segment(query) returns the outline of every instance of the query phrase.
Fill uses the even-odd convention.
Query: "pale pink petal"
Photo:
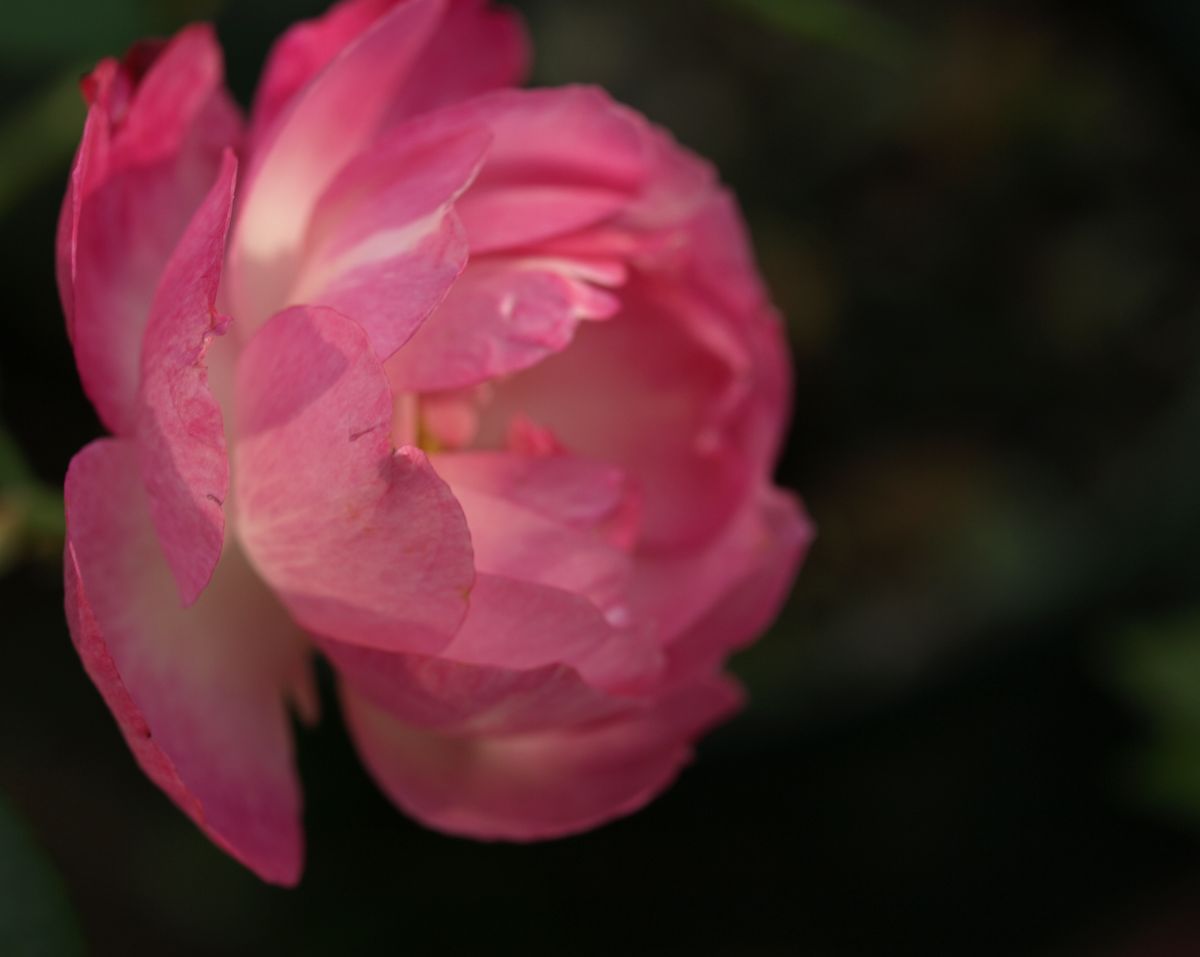
[[[484,95],[421,117],[432,129],[485,126],[495,137],[489,157],[473,186],[455,206],[467,229],[473,255],[526,246],[589,226],[619,211],[637,196],[648,174],[646,124],[639,117],[616,104],[597,88],[566,87],[557,89],[508,90]]]
[[[588,602],[555,590],[481,574],[459,636],[436,657],[381,652],[323,639],[320,645],[350,685],[407,724],[445,732],[521,732],[577,723],[645,707],[644,701],[628,695],[632,679],[645,678],[632,670],[648,664],[656,675],[662,659],[642,654],[609,626]]]
[[[487,478],[488,460],[482,455],[472,455],[470,464],[456,463],[456,453],[434,456],[432,465],[449,485],[467,517],[478,571],[558,588],[587,598],[606,613],[623,604],[632,560],[595,526],[563,521],[530,503],[528,492],[523,498],[513,498]],[[471,465],[481,465],[482,481],[471,474]],[[564,490],[563,497],[583,495],[582,490]],[[505,453],[492,453],[491,459],[505,458]],[[531,465],[526,474],[536,471]],[[608,488],[597,491],[607,495]]]
[[[222,152],[240,138],[240,118],[223,87],[221,53],[209,27],[188,27],[160,50],[137,48],[125,64],[105,60],[83,84],[91,105],[60,220],[57,262],[58,279],[81,380],[107,428],[119,434],[130,434],[135,424],[141,341],[160,274],[191,217],[216,178]]]
[[[568,664],[591,686],[616,693],[639,694],[654,683],[664,663],[660,650],[643,635],[614,625],[587,598],[550,586],[482,572],[477,576],[469,615],[452,642],[440,653],[443,658],[469,664],[526,670],[557,664]]]
[[[688,316],[703,304],[675,300],[672,288],[634,278],[623,292],[624,311],[607,321],[580,326],[570,347],[528,370],[496,384],[490,402],[482,406],[477,444],[489,449],[506,446],[512,424],[524,417],[547,429],[571,452],[617,465],[639,484],[644,502],[641,550],[655,552],[690,551],[712,539],[737,511],[760,467],[744,455],[742,432],[747,424],[734,401],[747,381],[747,371],[733,366],[726,354],[693,333]]]
[[[771,304],[755,263],[749,236],[733,196],[721,190],[702,206],[689,227],[689,241],[692,253],[688,274],[705,300],[721,303],[726,327],[742,344],[754,373],[754,414],[757,431],[750,454],[769,469],[779,454],[792,404],[792,370],[784,323]]]
[[[296,96],[332,61],[394,5],[398,0],[346,0],[334,4],[322,16],[293,24],[272,46],[254,97],[249,136],[252,151],[259,147]]]
[[[440,657],[384,652],[324,639],[319,645],[346,683],[398,720],[418,728],[445,733],[519,733],[581,723],[637,708],[637,702],[605,694],[589,685],[568,665],[549,665],[523,670],[461,663]]]
[[[344,713],[361,757],[380,787],[399,807],[434,829],[476,838],[527,841],[574,834],[635,811],[667,787],[691,756],[691,741],[733,711],[741,701],[739,691],[724,679],[714,679],[679,690],[642,714],[585,726],[513,735],[439,735],[408,726],[348,688],[343,691]]]
[[[689,559],[646,559],[639,563],[634,602],[635,612],[656,621],[666,646],[667,668],[662,681],[672,687],[718,670],[729,655],[761,636],[778,614],[814,536],[814,527],[798,502],[788,492],[766,487],[748,503],[744,513],[719,540],[704,553]]]
[[[171,573],[163,561],[140,482],[133,444],[118,440],[102,440],[87,447],[72,462],[66,481],[68,543],[65,561],[67,613],[73,639],[88,672],[103,695],[144,772],[217,843],[267,881],[292,885],[299,879],[303,852],[299,788],[294,769],[286,697],[307,694],[309,653],[283,611],[234,549],[227,553],[204,597],[187,612],[180,609]]]
[[[287,294],[295,277],[309,219],[321,196],[347,162],[360,153],[378,136],[395,93],[407,80],[444,12],[446,0],[402,0],[385,13],[337,55],[289,105],[257,146],[250,162],[232,242],[229,284],[234,310],[247,334],[288,303]]]
[[[385,358],[402,346],[442,300],[467,263],[468,250],[462,230],[451,205],[477,174],[491,139],[486,130],[468,127],[425,135],[423,130],[405,125],[347,165],[324,194],[313,213],[296,279],[285,299],[289,304],[324,305],[353,319],[366,330],[378,355]]]
[[[461,508],[421,451],[412,447],[392,448],[390,434],[393,405],[384,372],[360,326],[330,310],[295,308],[273,317],[247,345],[238,363],[236,392],[238,418],[235,481],[240,536],[252,560],[302,625],[315,633],[371,647],[427,653],[438,652],[451,640],[464,616],[474,576],[470,537]]]
[[[453,487],[467,487],[507,501],[565,525],[598,533],[612,544],[627,548],[632,524],[636,525],[638,514],[638,494],[626,473],[611,464],[565,454],[533,455],[502,452],[477,451],[440,455],[434,460],[439,473]]]
[[[392,120],[400,120],[493,90],[523,85],[529,71],[530,45],[521,17],[510,8],[493,5],[486,0],[451,0],[446,15],[422,55],[412,75],[416,80],[404,86],[391,107]]]
[[[411,73],[420,81],[407,83],[394,90],[388,114],[398,120],[494,89],[522,84],[528,70],[528,41],[519,16],[509,9],[493,6],[485,0],[451,0],[445,15]],[[273,47],[256,94],[252,119],[252,142],[259,143],[290,102],[344,49],[396,5],[397,0],[347,0],[331,7],[323,16],[293,25]]]
[[[224,502],[228,491],[229,471],[221,409],[208,384],[204,355],[213,336],[223,334],[228,321],[215,307],[232,204],[237,164],[231,151],[227,153],[216,183],[198,210],[168,263],[153,303],[143,346],[137,434],[141,475],[149,496],[151,517],[185,606],[194,602],[209,581],[221,555],[224,537]]]
[[[442,303],[404,347],[389,359],[388,374],[396,390],[423,392],[462,388],[525,369],[568,346],[580,321],[607,319],[619,310],[619,300],[601,286],[619,284],[625,277],[619,264],[595,265],[589,262],[533,257],[490,256],[473,261]]]

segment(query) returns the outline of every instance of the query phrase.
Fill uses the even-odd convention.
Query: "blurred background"
[[[791,0],[525,0],[540,83],[599,82],[715,161],[742,199],[771,288],[788,320],[797,378],[795,421],[779,480],[804,494],[821,532],[787,610],[771,633],[734,662],[752,702],[741,717],[706,740],[674,789],[642,813],[585,836],[538,846],[483,845],[434,835],[396,814],[361,771],[335,713],[299,740],[309,844],[305,882],[292,892],[266,887],[217,850],[141,775],[73,652],[61,613],[61,480],[71,454],[101,431],[74,373],[52,276],[54,222],[83,115],[76,80],[97,58],[196,18],[216,19],[235,93],[247,103],[269,42],[293,19],[320,11],[320,0],[39,0],[0,12],[0,938],[0,954],[353,954],[1075,955],[1165,957],[1200,954],[1200,4],[1174,0],[1000,2]]]

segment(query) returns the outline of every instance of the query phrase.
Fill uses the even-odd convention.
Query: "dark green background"
[[[713,158],[743,199],[770,284],[788,319],[798,378],[793,432],[779,478],[805,495],[821,533],[787,611],[773,631],[735,663],[752,696],[747,713],[709,738],[677,785],[644,813],[582,837],[536,846],[483,845],[433,835],[391,810],[358,767],[330,701],[326,723],[299,742],[310,847],[304,884],[290,893],[264,886],[215,849],[141,776],[72,651],[61,613],[57,489],[71,454],[100,430],[77,384],[52,281],[53,224],[82,114],[73,82],[95,58],[195,17],[216,17],[236,95],[246,102],[271,37],[320,3],[277,0],[42,0],[0,12],[0,402],[0,680],[0,954],[100,954],[431,954],[1178,955],[1200,953],[1200,274],[1200,6],[1183,1],[852,4],[836,0],[527,0],[540,82],[597,81]]]

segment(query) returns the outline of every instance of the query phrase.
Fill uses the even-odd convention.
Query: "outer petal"
[[[437,657],[382,652],[324,639],[320,645],[348,683],[401,721],[426,730],[460,733],[510,733],[559,727],[639,709],[636,699],[607,693],[582,677],[580,669],[594,682],[619,677],[619,672],[597,656],[612,631],[588,603],[548,590],[482,575],[459,638]],[[554,659],[578,660],[579,668]],[[552,642],[558,645],[557,652],[544,650]],[[529,647],[539,641],[543,649]]]
[[[563,456],[534,459],[502,453],[466,453],[435,456],[434,466],[450,482],[472,525],[479,575],[466,620],[453,641],[436,658],[409,654],[390,654],[327,640],[321,645],[349,684],[404,723],[440,732],[509,733],[558,727],[645,708],[645,703],[621,694],[656,680],[662,662],[655,645],[612,626],[589,600],[537,582],[575,577],[590,581],[589,566],[612,564],[623,577],[629,562],[613,545],[614,531],[627,509],[628,485],[617,471],[605,466]],[[487,572],[493,569],[526,574],[530,582]],[[499,524],[495,529],[480,528],[490,517]],[[542,553],[555,556],[562,569],[547,561]]]
[[[703,206],[689,226],[689,243],[693,253],[688,274],[704,299],[721,303],[728,333],[741,343],[754,370],[754,393],[747,398],[754,408],[756,434],[752,439],[752,452],[765,467],[770,468],[779,454],[792,404],[791,386],[792,368],[783,322],[771,304],[753,259],[751,243],[735,200],[727,191],[720,191]]]
[[[269,54],[254,97],[249,138],[252,150],[257,150],[299,94],[341,53],[371,27],[396,4],[397,0],[347,0],[335,4],[322,16],[294,24],[274,44]]]
[[[486,0],[451,0],[445,18],[424,51],[413,75],[420,81],[408,84],[400,92],[390,111],[392,121],[406,118],[496,89],[521,86],[529,73],[530,46],[521,16],[506,7],[494,6]]]
[[[489,158],[472,188],[460,200],[456,208],[466,226],[473,255],[528,245],[589,226],[619,211],[637,197],[649,173],[646,123],[594,87],[567,87],[555,89],[499,91],[451,106],[422,118],[433,129],[484,125],[495,137]]]
[[[654,684],[663,663],[659,649],[638,634],[613,626],[588,599],[556,588],[513,578],[481,573],[472,596],[472,611],[452,643],[441,653],[444,658],[469,664],[526,670],[559,664],[570,665],[592,686],[617,693],[641,693]]]
[[[300,257],[307,223],[319,198],[345,164],[377,138],[396,90],[408,79],[444,10],[446,0],[406,0],[397,4],[336,56],[279,118],[252,157],[234,237],[230,266],[230,290],[235,312],[257,326],[283,305]]]
[[[468,128],[426,135],[405,125],[383,142],[348,164],[323,196],[315,209],[295,284],[285,298],[288,303],[328,306],[357,321],[366,331],[378,356],[387,357],[404,344],[444,297],[467,263],[468,250],[463,230],[451,207],[455,199],[471,182],[484,159],[491,137],[484,129]]]
[[[359,752],[378,784],[397,805],[432,828],[475,838],[525,841],[573,834],[637,810],[667,786],[690,756],[690,741],[731,712],[741,700],[736,688],[721,678],[688,687],[658,702],[652,710],[630,717],[561,730],[509,735],[437,735],[404,725],[360,695],[348,690],[343,693],[344,712]]]
[[[484,0],[450,0],[445,16],[412,72],[421,80],[395,89],[388,113],[397,120],[493,89],[521,84],[525,78],[529,56],[528,43],[520,18],[511,10],[493,6]],[[272,50],[255,98],[251,140],[259,142],[297,94],[342,51],[395,5],[397,0],[345,0],[317,19],[302,22],[287,30]]]
[[[663,682],[674,686],[717,671],[729,655],[758,638],[778,614],[814,536],[814,528],[793,495],[768,486],[753,498],[728,531],[703,554],[690,559],[643,559],[639,564],[634,602],[636,612],[656,620],[661,637],[667,645],[667,667]]]
[[[609,318],[619,310],[619,300],[601,287],[624,282],[624,270],[619,264],[545,258],[490,256],[473,262],[430,318],[388,363],[389,376],[397,390],[421,392],[462,388],[525,369],[568,346],[580,321]]]
[[[240,536],[255,566],[305,627],[318,634],[372,647],[430,653],[449,643],[465,614],[474,574],[470,538],[461,508],[421,451],[410,446],[393,451],[390,440],[392,402],[385,375],[363,332],[355,323],[329,310],[296,308],[275,316],[247,346],[239,361],[236,386],[238,421],[235,476]]]
[[[92,105],[72,173],[58,233],[58,279],[82,382],[107,427],[118,434],[129,434],[134,427],[141,341],[160,274],[196,208],[214,182],[223,149],[237,142],[241,120],[223,88],[221,54],[210,29],[201,26],[185,29],[160,51],[136,47],[125,64],[105,60],[83,84]]]
[[[167,265],[152,307],[144,344],[137,434],[142,477],[149,495],[150,515],[185,605],[193,603],[211,577],[221,554],[224,535],[223,504],[228,492],[229,470],[221,408],[208,386],[204,357],[211,338],[224,332],[228,320],[215,311],[226,237],[232,206],[237,162],[228,151],[216,183],[204,200]]]
[[[162,559],[138,477],[135,451],[124,441],[100,440],[74,458],[66,482],[68,541],[65,563],[68,620],[75,645],[144,771],[217,843],[269,882],[292,884],[298,880],[302,857],[299,789],[292,763],[292,745],[284,695],[304,693],[308,655],[286,616],[235,552],[228,553],[204,599],[187,612],[179,610],[170,573]]]

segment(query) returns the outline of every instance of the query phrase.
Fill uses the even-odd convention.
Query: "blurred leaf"
[[[31,481],[33,476],[20,451],[15,441],[4,429],[0,428],[0,488],[4,488],[14,485]]]
[[[0,56],[9,64],[41,65],[48,59],[61,63],[119,53],[134,40],[149,31],[147,5],[137,0],[105,0],[99,3],[86,0],[40,0],[34,3],[9,4],[6,8],[3,28],[0,32]]]
[[[80,61],[91,62],[105,56],[119,56],[135,41],[145,37],[171,34],[185,23],[214,18],[223,5],[223,0],[104,0],[98,3],[91,0],[40,0],[35,3],[9,4],[5,11],[3,28],[0,32],[0,57],[7,65],[25,68],[44,68],[48,62],[60,65]]]
[[[7,212],[8,208],[48,175],[59,173],[78,141],[84,117],[84,105],[78,86],[79,70],[65,75],[0,121],[0,216]]]
[[[1184,812],[1200,821],[1200,611],[1159,625],[1138,627],[1119,643],[1114,663],[1117,682],[1150,720],[1153,740],[1138,762],[1139,788],[1156,803]]]
[[[70,957],[84,952],[82,937],[60,877],[35,840],[27,825],[18,818],[10,804],[0,796],[0,952],[7,957]]]
[[[1134,630],[1122,643],[1118,655],[1118,679],[1132,697],[1160,724],[1194,730],[1200,745],[1200,611],[1180,619],[1153,627],[1143,626]]]
[[[809,41],[880,63],[898,65],[911,58],[912,40],[901,27],[890,19],[851,0],[725,0],[732,5],[748,10],[778,29]]]
[[[32,473],[14,440],[0,427],[0,574],[29,552],[39,556],[58,555],[65,533],[63,504],[61,494],[39,482]]]

